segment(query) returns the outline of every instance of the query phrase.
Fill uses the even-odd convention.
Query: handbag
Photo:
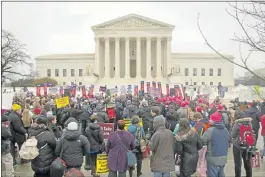
[[[199,151],[199,157],[196,170],[196,175],[199,177],[206,177],[207,175],[206,176],[207,167],[207,163],[205,157],[207,150],[207,146],[202,146],[204,147],[200,150]]]
[[[120,140],[127,152],[126,154],[127,156],[127,165],[129,168],[134,167],[135,167],[136,163],[136,157],[134,153],[125,146],[125,145],[119,136],[117,132],[118,139]]]
[[[64,160],[62,160],[63,146],[63,138],[62,140],[62,148],[60,153],[60,157],[56,158],[52,163],[50,167],[50,177],[63,177],[65,172],[66,166],[66,164]]]

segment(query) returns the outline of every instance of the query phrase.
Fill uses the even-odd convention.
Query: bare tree
[[[200,32],[206,44],[216,53],[223,58],[239,67],[243,68],[252,74],[257,78],[265,81],[265,77],[258,74],[253,71],[248,65],[248,61],[252,52],[261,52],[265,54],[265,2],[257,1],[253,1],[244,3],[239,6],[237,2],[234,4],[229,4],[232,8],[232,12],[227,10],[227,13],[233,18],[234,18],[236,22],[240,27],[243,32],[244,36],[239,37],[236,33],[233,41],[239,42],[239,48],[241,63],[236,62],[233,60],[228,58],[223,55],[215,48],[211,45],[206,37],[203,33],[199,23],[199,16],[198,14],[197,24]],[[246,57],[242,57],[241,45],[244,44],[250,47],[250,51]],[[256,23],[254,24],[250,24],[245,22],[246,18],[250,19],[254,19]],[[252,35],[249,33],[253,33]]]
[[[21,44],[15,37],[14,35],[7,31],[3,30],[2,31],[2,38],[1,55],[2,59],[1,60],[1,83],[2,83],[6,80],[4,79],[12,80],[12,81],[18,78],[16,77],[32,77],[34,73],[32,70],[33,66],[33,61],[27,53],[26,55],[25,49],[26,51],[25,44]],[[24,72],[23,69],[24,65],[28,67],[27,72]]]

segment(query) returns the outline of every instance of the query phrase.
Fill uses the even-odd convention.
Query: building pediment
[[[109,21],[105,22],[101,24],[96,25],[92,27],[93,30],[100,29],[117,29],[126,28],[124,29],[131,28],[151,28],[149,29],[156,28],[174,28],[174,26],[169,24],[152,19],[142,16],[135,14],[130,14],[125,16]]]

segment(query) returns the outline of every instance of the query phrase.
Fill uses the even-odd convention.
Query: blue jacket
[[[135,138],[137,130],[137,127],[140,125],[136,124],[131,124],[133,125],[129,125],[128,128],[128,132],[130,132],[134,137]],[[143,128],[141,126],[142,139],[145,139],[145,133]],[[135,139],[135,146],[140,146],[140,144],[139,140]]]
[[[222,122],[217,122],[213,124],[212,124],[210,128],[208,128],[206,132],[203,134],[202,139],[203,145],[207,145],[207,150],[206,157],[207,163],[209,163],[215,165],[222,166],[226,164],[227,163],[227,159],[229,144],[229,138],[230,136],[228,131],[225,127],[224,123]]]

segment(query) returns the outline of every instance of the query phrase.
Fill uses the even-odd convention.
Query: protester
[[[135,143],[134,138],[131,133],[128,132],[124,130],[125,123],[123,120],[119,120],[117,124],[118,128],[116,132],[111,133],[108,139],[106,151],[108,155],[108,164],[109,172],[108,177],[116,177],[118,172],[118,177],[126,177],[126,172],[128,168],[127,165],[127,151],[135,149]]]
[[[146,135],[148,132],[149,127],[151,119],[152,119],[151,110],[152,109],[148,106],[148,102],[145,100],[144,99],[141,103],[142,107],[139,110],[138,116],[141,118],[142,118],[143,126],[143,128]]]
[[[225,165],[227,162],[228,151],[229,145],[229,133],[227,129],[226,129],[223,121],[222,120],[222,115],[218,112],[215,113],[210,116],[210,121],[211,127],[203,134],[202,139],[202,143],[207,146],[206,161],[207,159],[207,175],[210,177],[216,177],[225,176],[224,169]]]
[[[175,171],[174,158],[174,137],[171,131],[165,128],[165,118],[161,115],[159,115],[154,118],[153,125],[154,129],[154,133],[151,139],[150,144],[150,149],[152,153],[150,161],[150,168],[154,175],[154,177],[170,177],[170,172],[171,172]]]
[[[26,129],[27,133],[29,128],[30,128],[32,121],[29,110],[28,109],[24,109],[22,115],[22,119],[24,126],[24,128]]]
[[[158,106],[154,106],[152,107],[151,108],[151,114],[153,118],[157,117],[160,116],[158,117],[163,117],[165,119],[163,116],[162,114],[161,116],[161,111],[159,107]],[[150,120],[149,131],[151,137],[153,135],[155,130],[154,129],[153,124],[154,126],[153,121],[153,119]]]
[[[181,106],[177,111],[177,112],[179,115],[180,120],[182,118],[188,118],[188,109],[187,102],[183,101],[181,104]]]
[[[180,176],[183,177],[189,177],[196,172],[197,163],[199,156],[198,152],[202,147],[202,143],[201,139],[194,129],[190,127],[190,124],[188,120],[189,119],[183,118],[181,120],[180,118],[179,129],[177,135],[175,136],[176,140],[176,144],[175,151],[179,156],[180,154]]]
[[[264,143],[263,149],[260,154],[261,154],[261,158],[262,160],[265,155],[265,113],[261,118],[260,120],[262,128],[261,133],[262,138],[263,136],[263,145]]]

